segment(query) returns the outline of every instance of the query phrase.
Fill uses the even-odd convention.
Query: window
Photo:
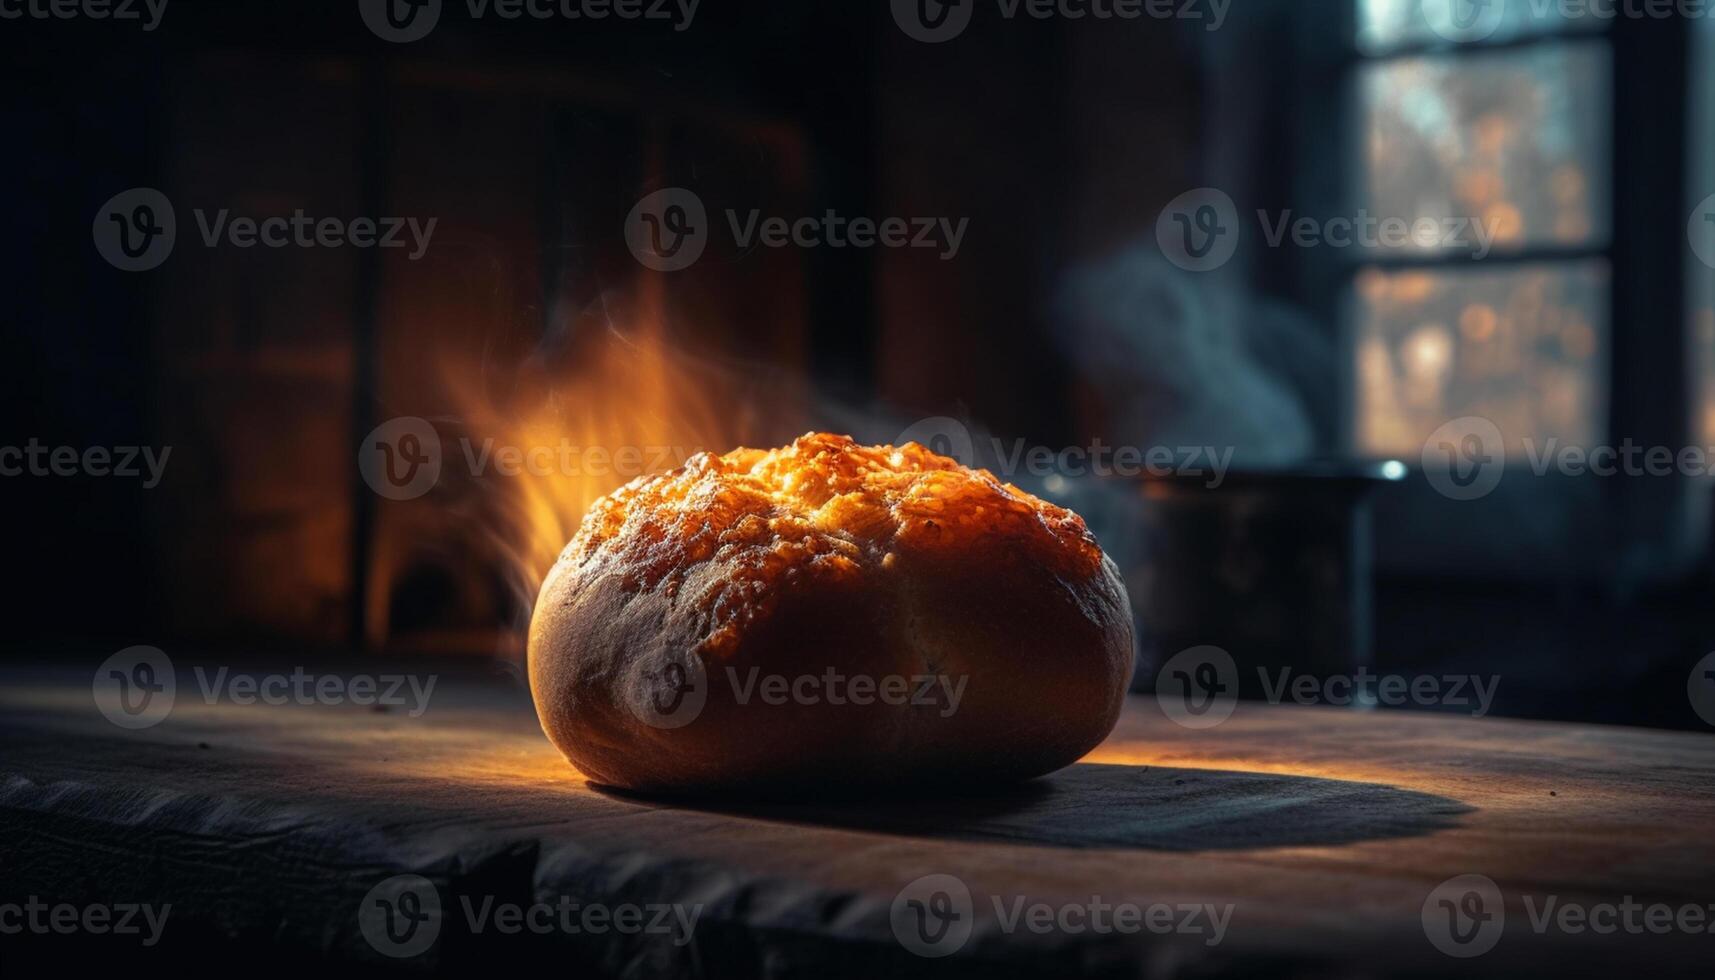
[[[1694,138],[1691,153],[1689,206],[1692,210],[1691,234],[1703,233],[1702,248],[1695,248],[1687,263],[1689,288],[1688,304],[1693,357],[1693,391],[1697,414],[1692,430],[1703,447],[1715,446],[1715,225],[1710,219],[1715,213],[1715,17],[1699,20],[1693,41],[1692,88],[1693,95],[1690,110],[1690,130]]]
[[[1524,3],[1469,5],[1469,0],[1358,0],[1357,77],[1363,208],[1369,216],[1433,222],[1448,232],[1398,248],[1361,252],[1350,295],[1355,383],[1354,443],[1361,455],[1416,457],[1429,435],[1452,419],[1480,415],[1500,428],[1509,457],[1522,457],[1526,439],[1589,446],[1607,439],[1611,208],[1610,104],[1613,69],[1609,38],[1589,17],[1563,21]]]

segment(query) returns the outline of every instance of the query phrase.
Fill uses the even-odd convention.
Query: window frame
[[[1356,283],[1365,270],[1397,271],[1501,268],[1604,260],[1608,269],[1604,399],[1597,422],[1608,444],[1689,446],[1695,412],[1687,360],[1692,348],[1684,233],[1690,140],[1691,27],[1681,18],[1658,20],[1616,18],[1595,30],[1587,27],[1535,32],[1478,42],[1412,41],[1372,51],[1359,46],[1357,0],[1344,6],[1347,25],[1335,56],[1340,74],[1343,182],[1351,199],[1368,186],[1361,73],[1369,66],[1414,58],[1484,55],[1552,46],[1600,44],[1609,52],[1609,234],[1586,245],[1526,245],[1477,258],[1456,254],[1375,255],[1356,250],[1317,276],[1339,340],[1344,451],[1359,454]],[[1526,535],[1508,517],[1564,504],[1563,536],[1608,547],[1588,548],[1559,573],[1572,578],[1595,577],[1632,584],[1677,577],[1702,558],[1707,533],[1693,516],[1701,511],[1694,496],[1708,490],[1691,478],[1536,477],[1521,466],[1522,479],[1509,476],[1484,507],[1415,492],[1390,513],[1395,522],[1453,527],[1443,541],[1414,540],[1392,564],[1399,574],[1515,578],[1543,572],[1532,550],[1508,548]],[[1655,329],[1626,329],[1641,322]]]
[[[1615,314],[1612,277],[1615,233],[1614,195],[1611,185],[1603,197],[1607,211],[1607,236],[1592,234],[1587,242],[1574,245],[1551,242],[1528,243],[1518,247],[1497,249],[1479,258],[1463,250],[1367,252],[1353,249],[1343,271],[1345,297],[1341,309],[1341,329],[1353,344],[1357,339],[1356,304],[1353,298],[1359,278],[1370,270],[1383,273],[1500,270],[1530,266],[1567,268],[1582,263],[1601,261],[1609,276],[1605,307],[1596,311],[1606,325],[1599,369],[1611,369]],[[1415,41],[1392,46],[1379,52],[1365,52],[1358,47],[1355,28],[1349,49],[1348,84],[1353,90],[1354,118],[1347,147],[1356,187],[1367,187],[1371,175],[1364,147],[1362,84],[1365,69],[1412,60],[1482,58],[1553,48],[1600,47],[1606,55],[1608,96],[1611,106],[1615,88],[1614,44],[1610,25],[1600,30],[1581,29],[1535,32],[1491,42],[1464,43]],[[1611,370],[1598,379],[1597,429],[1605,440],[1613,428],[1609,410],[1613,396]],[[1346,446],[1354,455],[1363,453],[1358,437],[1360,407],[1356,402],[1355,376],[1347,381],[1354,388],[1352,410],[1347,417]],[[1612,184],[1617,136],[1609,122],[1606,170]],[[1355,370],[1351,360],[1346,361],[1347,370]]]

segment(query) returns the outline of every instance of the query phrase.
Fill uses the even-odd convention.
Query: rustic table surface
[[[167,720],[135,732],[110,724],[94,707],[88,672],[0,671],[0,902],[151,902],[173,906],[157,947],[163,958],[200,949],[240,950],[283,961],[337,959],[419,970],[494,965],[513,950],[552,955],[568,969],[639,975],[1115,974],[1514,975],[1561,969],[1708,975],[1715,939],[1715,736],[1415,714],[1242,704],[1227,723],[1199,733],[1172,724],[1149,699],[1134,698],[1114,736],[1083,762],[1042,781],[984,798],[694,806],[623,797],[588,785],[545,741],[516,678],[442,676],[421,716],[401,708],[207,703],[185,679]],[[573,917],[508,934],[487,909],[569,903]],[[365,905],[402,914],[400,930],[373,940]],[[584,910],[634,906],[641,919],[605,923]],[[1465,874],[1486,876],[1501,897],[1477,888]]]

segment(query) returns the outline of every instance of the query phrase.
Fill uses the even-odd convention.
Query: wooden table
[[[227,949],[279,963],[343,960],[411,970],[484,968],[527,950],[573,972],[798,976],[1101,974],[1161,976],[1233,974],[1490,975],[1593,970],[1709,975],[1715,933],[1537,929],[1532,916],[1549,898],[1584,909],[1629,902],[1715,909],[1715,736],[1415,714],[1242,704],[1225,725],[1198,733],[1172,724],[1149,699],[1135,698],[1114,736],[1083,762],[1044,781],[986,798],[692,807],[624,797],[588,786],[545,742],[517,678],[439,675],[428,710],[204,703],[183,669],[173,714],[152,729],[124,731],[95,711],[87,670],[0,671],[0,901],[172,903],[154,955],[163,963]],[[563,895],[576,906],[698,908],[687,933],[552,928],[512,936],[472,924],[464,907],[558,905]],[[364,937],[362,907],[399,909],[397,874],[421,875],[443,906],[432,944],[419,954],[396,958]],[[1490,952],[1456,960],[1429,941],[1470,889],[1436,890],[1456,875],[1486,875],[1504,896],[1504,923]],[[144,960],[133,939],[0,936],[0,949],[105,950]],[[1094,930],[1120,907],[1139,913],[1136,931]]]

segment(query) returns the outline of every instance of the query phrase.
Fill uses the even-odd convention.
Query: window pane
[[[1428,436],[1445,423],[1468,414],[1487,418],[1501,428],[1510,456],[1522,457],[1522,439],[1558,437],[1564,443],[1590,447],[1605,438],[1607,263],[1594,259],[1587,262],[1438,271],[1363,272],[1356,283],[1357,446],[1363,454],[1416,458]]]
[[[1492,235],[1497,251],[1532,245],[1603,245],[1609,235],[1609,53],[1604,43],[1572,43],[1469,55],[1410,58],[1367,65],[1361,74],[1368,181],[1367,208],[1381,218],[1471,219]]]
[[[1532,0],[1358,0],[1358,45],[1364,52],[1373,53],[1406,44],[1492,42],[1570,30],[1602,30],[1610,20],[1580,12],[1576,5]]]
[[[1710,217],[1715,214],[1715,20],[1705,19],[1698,23],[1694,43],[1695,54],[1691,133],[1694,141],[1690,182],[1693,212],[1689,234],[1701,236],[1701,242],[1694,238],[1693,254],[1688,257],[1689,296],[1694,364],[1694,393],[1697,416],[1692,432],[1698,435],[1702,446],[1715,446],[1715,224]]]
[[[1698,435],[1699,445],[1706,447],[1715,446],[1715,296],[1706,279],[1697,289],[1702,295],[1693,308],[1694,347],[1698,369],[1697,388],[1694,394],[1694,404],[1698,406],[1698,417],[1692,431]]]

